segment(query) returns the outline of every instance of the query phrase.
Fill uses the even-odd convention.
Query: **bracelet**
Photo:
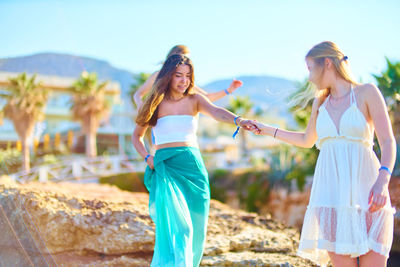
[[[238,116],[234,118],[234,122],[236,126],[241,127],[237,124],[236,120],[242,116]]]
[[[388,167],[384,166],[381,166],[379,169],[379,171],[383,170],[387,171],[391,176],[392,174]]]
[[[276,138],[276,134],[277,134],[279,128],[276,128],[275,133],[274,131],[274,136],[272,137]]]
[[[231,93],[226,89],[224,89],[224,92],[228,95]]]
[[[145,158],[144,160],[147,164],[147,159],[152,155],[148,154]]]
[[[234,122],[237,127],[237,128],[232,137],[235,139],[235,138],[239,131],[240,127],[237,123],[236,121],[239,117],[240,119],[240,116],[238,116],[234,118]]]

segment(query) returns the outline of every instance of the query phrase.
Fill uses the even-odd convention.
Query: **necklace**
[[[338,97],[333,97],[331,94],[331,98],[336,101],[337,101],[341,99],[342,99],[350,94],[351,90],[349,90],[350,91],[345,94],[345,95]]]
[[[353,86],[351,84],[350,90],[345,94],[339,97],[333,97],[330,93],[329,97],[329,101],[328,101],[333,110],[335,110],[340,109],[343,105],[343,101],[341,101],[341,100],[350,95],[350,94],[352,90]],[[335,106],[332,101],[332,100],[336,102],[338,102],[340,101],[339,105]]]
[[[338,104],[340,105],[335,106],[332,102],[330,97],[329,100],[330,101],[328,101],[333,110],[337,110],[341,108],[343,105],[344,101],[342,101]]]

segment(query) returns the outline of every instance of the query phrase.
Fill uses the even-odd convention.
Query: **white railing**
[[[81,181],[95,179],[107,176],[140,171],[144,170],[146,165],[143,160],[136,158],[129,157],[125,155],[116,155],[114,156],[102,156],[94,158],[81,158],[68,160],[64,160],[60,163],[46,165],[42,165],[31,168],[30,172],[27,173],[23,171],[11,174],[10,177],[15,181],[22,183],[33,181],[39,181],[43,182],[50,181],[56,182],[63,181]]]

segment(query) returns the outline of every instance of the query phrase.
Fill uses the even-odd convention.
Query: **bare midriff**
[[[194,142],[171,142],[173,143],[168,143],[157,145],[155,146],[156,150],[164,148],[176,147],[180,147],[184,146],[189,147],[198,147],[198,146],[197,142],[193,143]]]

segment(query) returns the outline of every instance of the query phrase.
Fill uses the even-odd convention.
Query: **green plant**
[[[377,82],[378,86],[385,98],[388,108],[392,123],[394,133],[398,145],[400,142],[400,62],[393,62],[386,58],[387,65],[386,70],[382,71],[381,74],[373,75]],[[400,175],[400,154],[398,153],[397,154],[395,169],[393,171],[393,175]],[[380,150],[376,149],[374,150],[378,153],[380,153]],[[399,148],[397,147],[398,152],[399,152]]]
[[[141,72],[138,74],[134,74],[133,77],[134,78],[136,82],[133,84],[132,84],[128,93],[129,96],[133,104],[136,106],[136,104],[134,101],[133,97],[134,95],[140,87],[141,86],[143,85],[150,76],[152,74],[148,73]]]
[[[223,169],[215,169],[213,172],[209,172],[209,178],[210,190],[211,198],[224,202],[227,200],[227,194],[228,186],[227,182],[229,182],[229,177],[231,177],[231,173],[227,170]]]
[[[12,173],[14,172],[21,166],[22,162],[21,153],[16,149],[8,148],[5,150],[0,150],[0,175]]]
[[[99,179],[99,183],[104,184],[110,184],[114,185],[123,190],[129,191],[132,192],[147,192],[147,189],[145,187],[143,182],[144,174],[143,172],[138,172],[134,173],[125,173],[107,177],[103,177]]]

